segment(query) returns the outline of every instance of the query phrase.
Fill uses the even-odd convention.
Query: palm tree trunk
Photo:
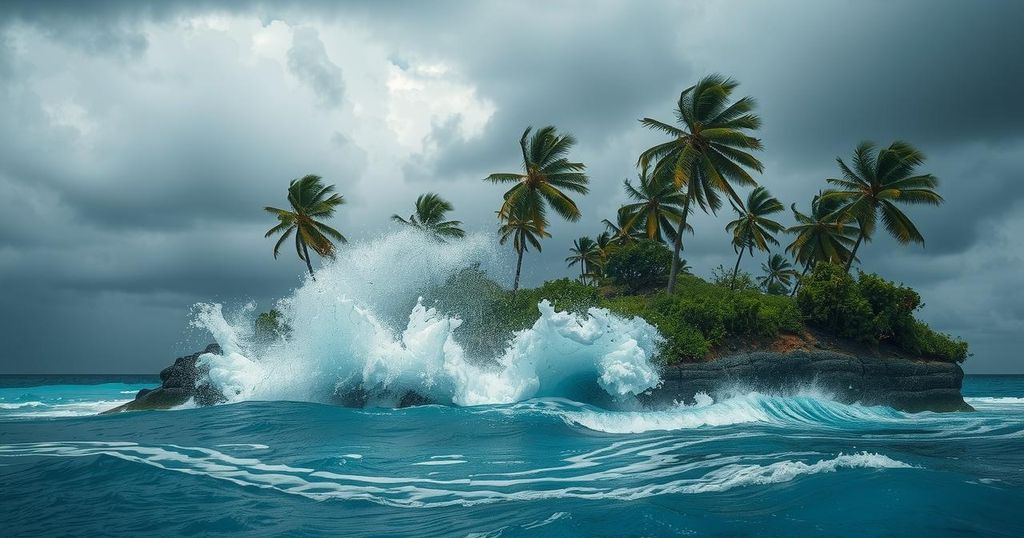
[[[809,259],[804,269],[800,276],[795,283],[790,295],[791,297],[795,296],[795,295],[799,288],[802,280],[808,271],[812,263]]]
[[[845,268],[847,273],[850,271],[852,264],[856,257],[857,250],[861,244],[864,237],[864,232],[862,227],[858,236],[858,237]]]
[[[513,292],[517,291],[519,286],[521,269],[523,256],[523,249],[518,249],[518,253],[516,269],[513,286]]]
[[[669,279],[667,289],[667,294],[672,294],[675,288],[677,278],[679,270],[680,260],[680,254],[682,243],[682,236],[686,227],[688,215],[688,210],[690,202],[689,189],[691,188],[688,186],[684,205],[682,218],[679,224],[673,247],[673,255],[670,268]]]
[[[731,282],[730,286],[730,290],[733,290],[735,287],[736,281],[738,274],[738,269],[739,265],[744,253],[744,249],[740,249],[739,255],[736,263],[734,267],[734,271]]]
[[[308,271],[312,279],[315,281],[315,276],[311,265],[306,242],[302,240],[302,245],[304,257],[304,260],[306,263]]]

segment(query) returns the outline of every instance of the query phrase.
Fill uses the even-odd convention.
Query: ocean
[[[509,404],[352,409],[317,403],[251,400],[211,407],[96,415],[159,381],[147,376],[0,376],[0,536],[277,535],[370,536],[663,536],[667,535],[854,536],[1022,536],[1024,527],[1024,376],[967,376],[963,393],[976,412],[907,414],[888,408],[838,404],[815,392],[785,395],[735,393],[659,411],[610,411],[562,398],[542,397]]]

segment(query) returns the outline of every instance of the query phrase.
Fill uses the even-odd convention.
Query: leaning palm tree
[[[583,236],[573,241],[573,246],[570,250],[570,255],[565,260],[570,268],[578,264],[581,270],[580,277],[580,281],[585,281],[588,274],[592,274],[600,262],[600,251],[596,242],[591,237]]]
[[[732,185],[756,186],[756,182],[746,170],[763,171],[763,164],[747,150],[762,150],[762,142],[746,133],[760,128],[761,119],[752,112],[756,104],[752,98],[746,96],[730,104],[730,96],[739,83],[719,75],[708,75],[680,94],[675,113],[679,127],[649,118],[640,120],[644,126],[668,134],[672,139],[647,149],[639,156],[638,165],[643,169],[655,162],[654,176],[667,173],[671,176],[676,187],[683,189],[684,197],[681,226],[677,227],[673,248],[674,252],[668,283],[668,293],[673,292],[677,278],[679,255],[682,245],[682,232],[686,229],[691,204],[695,202],[702,210],[716,212],[721,206],[721,192],[737,204],[741,202]]]
[[[684,194],[676,187],[669,174],[653,175],[644,170],[638,177],[638,183],[635,187],[629,180],[624,181],[624,187],[627,197],[634,201],[621,207],[619,211],[624,215],[626,229],[642,229],[647,239],[662,241],[667,243],[673,240],[676,234],[675,229],[683,219]]]
[[[277,217],[279,223],[266,233],[265,238],[280,233],[281,237],[274,246],[273,253],[276,260],[282,243],[294,234],[296,250],[299,258],[304,261],[311,276],[315,280],[309,254],[309,248],[322,257],[333,257],[335,249],[332,239],[346,244],[347,240],[340,232],[318,220],[329,218],[333,215],[337,207],[345,203],[344,197],[334,192],[334,185],[323,185],[321,176],[307,175],[290,182],[288,190],[288,201],[291,207],[291,211],[267,206],[263,209]]]
[[[465,236],[465,232],[461,228],[462,222],[457,220],[445,220],[445,214],[453,209],[452,204],[435,193],[425,193],[417,198],[415,204],[415,211],[407,220],[396,214],[391,217],[393,221],[422,230],[443,242],[447,238],[461,238]]]
[[[514,185],[504,194],[504,201],[498,213],[500,220],[507,220],[507,216],[515,210],[522,218],[534,223],[538,231],[544,232],[548,224],[547,213],[548,206],[568,221],[577,221],[582,214],[576,204],[564,191],[582,194],[588,193],[588,178],[583,172],[585,168],[584,164],[567,160],[568,153],[577,140],[570,134],[558,135],[554,126],[547,126],[537,131],[531,136],[532,127],[526,128],[520,140],[523,162],[523,171],[519,173],[493,173],[484,180],[496,183],[510,183]]]
[[[851,168],[840,158],[836,158],[843,177],[827,179],[829,183],[837,186],[839,190],[826,193],[823,198],[841,200],[844,204],[837,210],[840,214],[848,216],[858,222],[860,230],[845,268],[849,271],[858,250],[863,241],[870,240],[874,232],[877,218],[881,213],[881,220],[887,231],[901,244],[915,242],[924,244],[924,238],[907,215],[897,207],[895,203],[940,205],[944,200],[935,190],[938,180],[930,174],[917,174],[916,169],[925,159],[924,154],[906,142],[896,141],[887,148],[878,150],[872,142],[862,142],[855,150]]]
[[[777,253],[770,255],[766,263],[762,263],[761,267],[765,274],[758,278],[758,282],[767,293],[775,287],[781,288],[785,292],[789,287],[793,280],[799,274],[787,258]]]
[[[844,216],[838,211],[843,204],[841,200],[823,197],[820,193],[812,199],[811,212],[808,216],[797,210],[795,203],[791,207],[797,223],[786,229],[787,233],[796,234],[796,238],[785,250],[792,255],[797,263],[803,266],[805,272],[818,261],[845,264],[852,258],[852,248],[860,231],[855,222]]]
[[[730,290],[735,286],[739,265],[745,250],[749,250],[752,256],[755,248],[767,251],[770,245],[779,245],[778,241],[774,238],[773,234],[783,231],[785,227],[777,221],[771,220],[766,216],[784,211],[784,206],[763,187],[757,187],[749,193],[745,206],[732,206],[738,215],[737,219],[728,223],[725,229],[733,234],[732,244],[738,255],[734,270]]]
[[[531,219],[522,217],[518,212],[514,211],[504,218],[499,230],[499,244],[504,244],[511,239],[514,248],[517,254],[517,262],[513,285],[513,292],[517,290],[519,286],[523,255],[531,244],[539,253],[542,249],[540,239],[551,236],[542,229]]]

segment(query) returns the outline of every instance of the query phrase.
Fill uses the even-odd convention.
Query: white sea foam
[[[21,418],[52,418],[73,417],[94,415],[126,403],[131,400],[99,400],[97,401],[86,401],[66,403],[53,403],[49,404],[40,402],[0,403],[0,409],[13,411],[3,414],[4,417]]]
[[[569,384],[592,383],[616,398],[636,394],[659,384],[658,368],[651,361],[662,339],[655,328],[641,319],[624,319],[603,309],[591,308],[585,316],[556,311],[546,300],[538,305],[540,316],[531,328],[516,333],[499,357],[469,357],[456,340],[462,320],[446,316],[417,300],[400,332],[392,328],[399,312],[427,287],[440,285],[457,272],[474,264],[497,266],[490,238],[479,234],[450,244],[438,244],[412,232],[402,232],[362,244],[346,245],[336,261],[320,270],[315,281],[310,279],[279,305],[293,333],[287,340],[265,347],[251,342],[251,320],[229,323],[220,304],[196,305],[193,325],[208,330],[221,346],[221,353],[201,355],[201,364],[209,367],[209,381],[230,400],[281,400],[328,401],[342,393],[358,390],[373,405],[394,406],[410,390],[437,402],[465,405],[509,403],[540,396],[558,396]]]
[[[969,397],[964,400],[972,406],[983,405],[1024,405],[1024,398],[1018,397]]]
[[[435,471],[423,476],[401,476],[395,473],[378,476],[331,472],[279,464],[267,464],[256,458],[232,456],[212,449],[171,445],[149,446],[128,442],[65,442],[0,445],[0,458],[41,457],[85,457],[108,456],[173,472],[204,476],[248,487],[267,488],[314,499],[363,500],[390,506],[410,508],[477,505],[500,502],[566,498],[598,500],[633,500],[668,494],[713,494],[743,487],[765,486],[792,481],[804,476],[850,469],[909,469],[914,467],[879,453],[862,452],[808,461],[791,458],[812,455],[791,453],[710,458],[693,461],[680,461],[680,450],[686,444],[663,439],[612,443],[607,447],[566,459],[565,466],[521,472],[478,474],[471,478],[435,478]],[[771,463],[749,463],[744,460],[775,458]]]
[[[676,430],[750,423],[757,423],[784,426],[798,425],[839,426],[852,423],[866,423],[906,419],[906,415],[891,408],[841,404],[832,400],[826,394],[810,389],[786,395],[772,395],[755,392],[727,392],[717,396],[717,400],[704,393],[697,394],[694,404],[679,404],[666,410],[637,412],[627,411],[609,411],[591,408],[574,409],[558,406],[551,411],[568,423],[607,433],[638,433],[662,430]]]

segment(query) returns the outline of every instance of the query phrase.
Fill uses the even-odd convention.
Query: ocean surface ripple
[[[96,409],[116,402],[144,384],[109,383],[85,385],[9,386],[0,389],[0,497],[7,535],[181,534],[231,532],[270,534],[424,535],[553,536],[598,534],[629,535],[675,534],[854,535],[949,532],[1015,536],[1024,529],[1013,507],[1024,501],[1024,377],[968,377],[966,391],[977,413],[907,414],[888,408],[838,404],[818,394],[771,395],[738,392],[657,411],[609,410],[562,398],[539,398],[508,404],[351,409],[316,403],[250,401],[212,407],[96,416]]]

